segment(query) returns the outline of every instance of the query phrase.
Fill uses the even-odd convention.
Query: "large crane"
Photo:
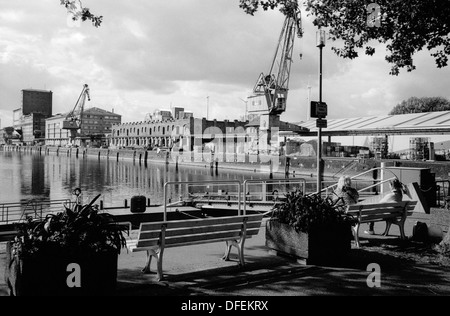
[[[68,114],[63,122],[63,129],[70,130],[70,142],[72,145],[77,135],[79,129],[81,133],[82,121],[82,115],[84,111],[84,107],[86,100],[90,101],[89,88],[87,84],[84,84],[83,88],[77,101],[72,111]]]
[[[253,90],[253,95],[249,97],[250,101],[250,107],[249,111],[253,117],[264,115],[279,117],[286,109],[286,103],[288,91],[291,65],[293,61],[293,57],[294,40],[296,36],[300,38],[303,36],[301,13],[296,3],[285,13],[286,17],[283,25],[274,57],[269,70],[267,74],[261,73]]]

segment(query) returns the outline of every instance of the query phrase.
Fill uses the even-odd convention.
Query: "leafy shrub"
[[[75,206],[73,210],[64,205],[65,210],[56,214],[48,214],[45,218],[35,219],[31,217],[27,217],[25,222],[18,224],[18,233],[12,245],[13,249],[13,255],[17,256],[21,258],[45,254],[60,256],[76,256],[80,255],[87,256],[98,253],[111,252],[120,253],[121,248],[126,246],[126,240],[124,236],[125,228],[116,224],[112,215],[107,213],[99,213],[98,205],[93,204],[99,195],[90,203],[83,206]]]
[[[350,216],[345,213],[345,207],[336,205],[334,203],[330,198],[323,198],[319,195],[304,195],[301,191],[296,192],[290,192],[286,194],[286,198],[284,202],[277,205],[274,210],[272,217],[282,223],[287,224],[292,227],[298,232],[308,233],[311,227],[319,225],[323,225],[339,223],[345,223],[354,224],[355,220]]]

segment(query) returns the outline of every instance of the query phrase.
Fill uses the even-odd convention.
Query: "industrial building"
[[[116,124],[121,124],[121,115],[101,109],[96,107],[92,107],[83,111],[81,115],[82,124],[75,140],[77,146],[106,146],[108,145],[112,130],[112,126]],[[63,128],[63,122],[67,119],[67,114],[59,114],[47,119],[45,123],[46,136],[44,144],[52,146],[64,146],[70,144],[70,130]]]
[[[15,139],[14,142],[21,143],[27,145],[33,145],[40,142],[43,143],[43,139],[45,138],[45,120],[52,115],[52,98],[53,94],[52,91],[29,89],[25,89],[21,91],[22,93],[22,107],[13,111],[13,128],[21,134],[21,139]]]

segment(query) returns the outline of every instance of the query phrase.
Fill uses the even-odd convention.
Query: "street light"
[[[207,114],[206,117],[208,121],[209,119],[209,96],[206,97],[207,101],[206,110],[207,110]]]
[[[317,191],[319,194],[322,188],[323,172],[322,149],[322,127],[318,126],[318,131],[317,156]],[[319,28],[316,34],[316,45],[319,49],[320,53],[319,60],[319,102],[322,103],[322,55],[323,47],[325,47],[326,35],[325,31]]]

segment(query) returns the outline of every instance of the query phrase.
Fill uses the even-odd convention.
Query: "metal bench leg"
[[[163,278],[162,266],[163,258],[163,249],[161,249],[158,255],[157,262],[157,275],[158,281],[161,281]]]
[[[152,257],[158,258],[156,257],[158,256],[156,251],[152,249],[148,249],[150,250],[147,250],[147,258],[146,263],[143,269],[142,268],[142,272],[147,274],[151,272],[150,266],[151,264]]]
[[[245,238],[242,238],[238,244],[238,251],[240,263],[241,268],[242,266],[243,268],[245,264],[244,257],[244,244]]]
[[[360,223],[356,223],[353,227],[352,225],[352,230],[355,242],[356,247],[359,248],[360,248],[359,235],[359,233]]]
[[[401,237],[402,240],[406,239],[405,231],[404,230],[404,226],[405,220],[403,219],[399,221],[395,224],[399,226],[400,233]]]
[[[390,221],[386,221],[386,228],[383,234],[383,236],[388,236],[389,231],[392,224],[392,222]]]
[[[150,267],[153,256],[157,261],[157,269],[158,281],[162,280],[163,276],[162,270],[163,252],[163,248],[160,248],[156,250],[152,249],[147,250],[147,259],[145,267],[142,270],[143,273],[149,274],[151,271]]]
[[[245,265],[244,256],[244,243],[245,239],[243,238],[242,238],[238,241],[236,240],[232,240],[226,241],[226,250],[225,254],[222,258],[222,260],[229,261],[229,254],[230,256],[232,246],[236,247],[238,252],[239,262],[240,267]]]
[[[399,227],[401,239],[406,239],[406,237],[404,227],[405,219],[401,218],[403,219],[392,221],[386,221],[386,229],[383,235],[386,236],[387,236],[390,228],[393,223]]]
[[[229,258],[233,244],[233,241],[229,240],[231,241],[226,241],[226,250],[224,256],[223,255],[222,260],[227,261],[229,261]]]

